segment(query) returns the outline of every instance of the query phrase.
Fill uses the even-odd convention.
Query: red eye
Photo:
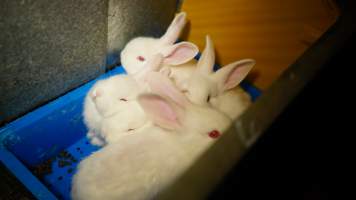
[[[146,61],[144,60],[146,59],[142,56],[138,56],[137,59],[138,60],[142,62]]]
[[[126,103],[127,99],[123,98],[120,98],[120,101],[125,101]]]
[[[209,137],[214,138],[214,139],[219,137],[221,134],[218,130],[214,130],[210,132],[209,133]]]

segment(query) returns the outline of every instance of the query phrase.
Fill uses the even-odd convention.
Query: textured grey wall
[[[105,60],[107,45],[107,12],[108,2],[101,0],[64,0],[58,1],[36,0],[2,0],[0,4],[0,117],[0,123],[10,120],[72,89],[97,76],[105,71]]]
[[[147,35],[159,37],[164,31],[172,19],[176,10],[178,0],[67,0],[57,1],[35,0],[1,0],[0,6],[0,125],[30,111],[43,104],[92,79],[105,72],[105,68],[118,62],[120,50],[124,47],[127,41],[136,36]]]
[[[111,65],[119,61],[119,53],[126,43],[129,40],[134,37],[142,35],[160,37],[173,19],[178,0],[109,0],[108,35],[108,65]]]

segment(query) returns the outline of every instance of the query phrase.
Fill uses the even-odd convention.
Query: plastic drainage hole
[[[63,176],[58,176],[60,177],[57,177],[58,182],[59,181],[63,180]]]
[[[68,175],[69,174],[73,172],[73,168],[69,168],[67,171]]]
[[[80,147],[77,147],[76,150],[81,154],[83,154],[83,152]]]
[[[89,145],[89,142],[85,142],[86,145]]]
[[[68,166],[69,166],[73,163],[71,161],[65,160],[59,160],[58,163],[58,167],[62,168]]]

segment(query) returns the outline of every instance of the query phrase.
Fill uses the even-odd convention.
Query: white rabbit
[[[146,76],[142,75],[137,79],[130,75],[116,75],[103,80],[98,81],[91,89],[86,96],[84,106],[84,121],[89,130],[86,136],[90,139],[91,143],[96,145],[101,146],[112,141],[110,139],[125,135],[124,133],[129,133],[143,125],[146,121],[146,116],[136,100],[137,96],[145,91],[147,87],[144,81]],[[155,70],[159,69],[162,59],[162,55],[156,54],[150,61],[146,63],[146,69]]]
[[[168,78],[156,72],[150,74],[148,82],[152,89],[152,91],[161,95],[153,94],[143,94],[139,96],[138,101],[149,118],[154,123],[148,123],[137,132],[143,132],[139,134],[132,134],[122,138],[116,142],[106,146],[88,157],[79,164],[78,170],[73,179],[71,195],[74,200],[94,200],[101,199],[110,200],[129,199],[134,200],[153,199],[159,196],[160,192],[172,183],[183,173],[215,142],[217,137],[229,128],[231,121],[226,115],[208,106],[200,106],[190,103],[183,94],[178,91]]]
[[[137,121],[142,120],[143,111],[136,108],[138,106],[136,100],[137,97],[142,91],[138,84],[131,76],[123,75],[116,75],[107,79],[101,80],[96,83],[89,92],[85,100],[84,107],[84,121],[89,130],[87,136],[93,144],[101,146],[105,143],[102,129],[107,130],[106,126],[112,127],[110,121],[112,119],[118,118],[117,115],[128,114],[127,110],[133,109],[133,111],[137,116]],[[118,121],[115,123],[126,124],[127,126],[127,121],[124,122]],[[133,116],[128,116],[131,120]]]
[[[198,52],[198,48],[194,44],[187,42],[174,43],[177,39],[185,24],[186,20],[186,15],[183,11],[176,16],[168,28],[165,34],[160,38],[139,37],[132,40],[127,44],[121,53],[121,63],[128,74],[133,74],[133,75],[146,73],[144,66],[146,60],[156,53],[160,53],[164,55],[164,60],[161,72],[167,74],[181,89],[184,84],[188,87],[193,87],[187,92],[199,90],[199,86],[206,93],[199,92],[191,98],[192,101],[199,104],[204,103],[210,94],[211,97],[211,104],[222,111],[226,113],[233,119],[234,119],[246,109],[251,102],[249,95],[239,88],[232,90],[228,90],[223,93],[219,92],[218,96],[212,91],[206,91],[210,86],[206,81],[199,83],[199,81],[189,81],[191,82],[196,82],[187,84],[186,82],[196,69],[197,63],[193,58]],[[235,86],[246,76],[249,71],[250,67],[241,67],[238,71],[242,71],[240,76],[241,80],[236,80]],[[208,56],[202,56],[205,60],[210,59],[210,63],[214,63],[214,51],[213,47],[209,47],[211,52],[207,52]],[[254,60],[245,60],[247,65],[253,66]],[[204,97],[205,101],[197,100],[197,99]],[[211,66],[206,65],[209,70]],[[206,74],[193,75],[195,76],[204,75]],[[235,109],[230,109],[232,105]],[[212,45],[209,38],[210,45]],[[190,79],[194,79],[192,76]]]
[[[227,114],[231,119],[235,119],[251,104],[251,97],[239,87],[236,87],[246,76],[254,65],[255,61],[251,59],[246,59],[234,62],[223,67],[214,72],[213,68],[215,63],[215,56],[213,44],[209,36],[206,36],[206,46],[196,66],[186,67],[185,69],[189,75],[184,79],[179,79],[169,72],[169,69],[163,69],[168,70],[167,74],[185,94],[191,102],[201,105],[210,105],[219,110]]]
[[[128,42],[124,48],[121,53],[121,64],[128,74],[136,75],[138,73],[143,73],[144,69],[144,64],[154,55],[159,53],[164,56],[163,65],[167,67],[171,67],[173,72],[179,71],[183,71],[183,72],[177,74],[184,76],[184,71],[183,67],[187,62],[192,60],[196,56],[199,51],[198,47],[194,44],[189,42],[181,42],[174,44],[183,28],[186,22],[186,15],[184,12],[180,12],[174,19],[171,23],[166,32],[161,38],[143,37],[139,37],[135,38]],[[180,67],[173,67],[178,65]]]
[[[226,91],[219,95],[210,99],[210,103],[212,107],[226,114],[233,120],[238,118],[251,104],[252,103],[250,95],[244,91],[241,87],[236,87],[232,89],[227,91]]]

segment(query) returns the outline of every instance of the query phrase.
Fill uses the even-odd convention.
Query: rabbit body
[[[215,137],[209,137],[211,132],[222,134],[231,124],[231,120],[224,114],[216,110],[206,106],[199,106],[191,103],[185,99],[184,95],[172,90],[173,86],[167,87],[167,80],[161,81],[162,79],[152,78],[154,93],[163,93],[165,97],[160,96],[156,94],[144,94],[139,96],[138,101],[141,106],[150,120],[133,134],[122,137],[114,142],[107,145],[98,151],[88,157],[79,164],[78,171],[73,179],[72,198],[76,200],[117,199],[151,199],[158,196],[160,192],[171,184],[186,170],[216,141]]]

